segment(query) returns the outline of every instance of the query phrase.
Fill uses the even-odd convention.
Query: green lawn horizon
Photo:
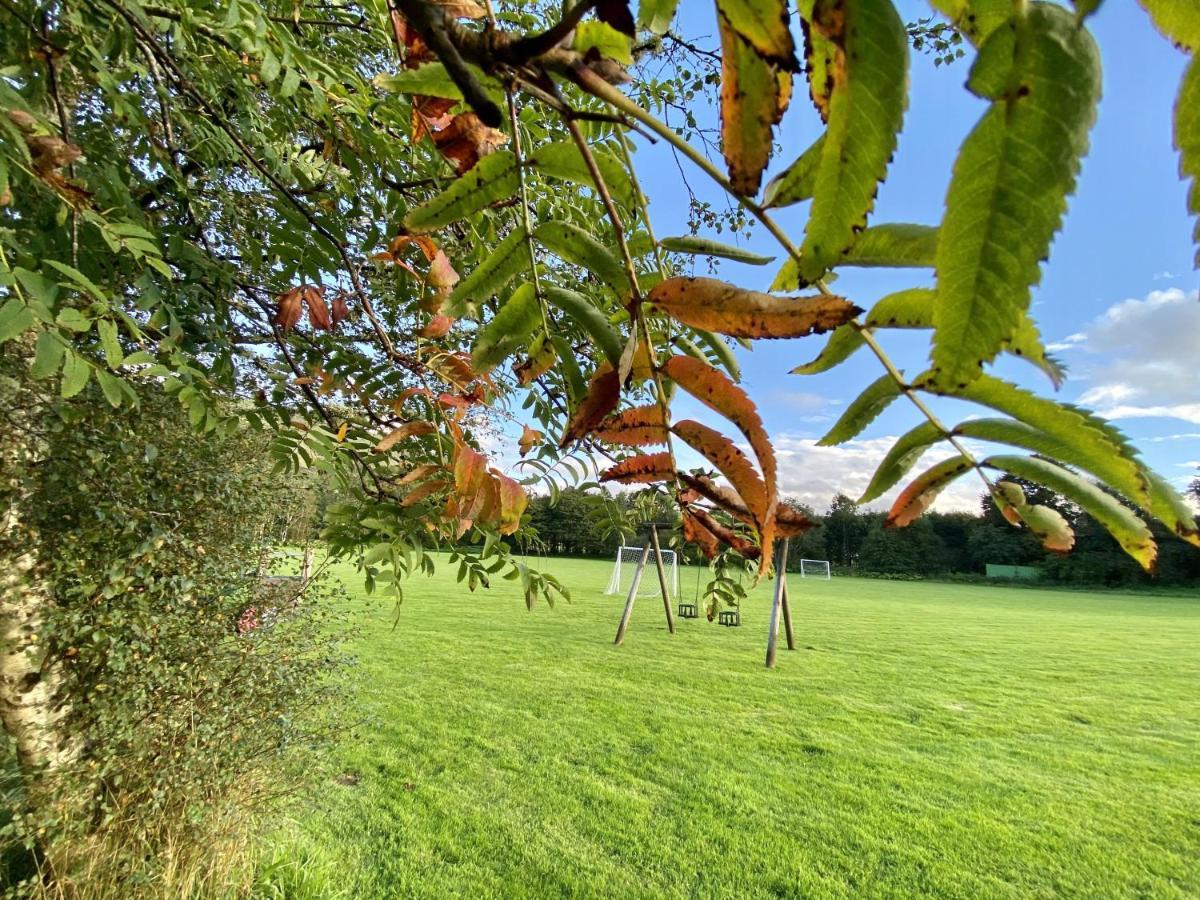
[[[498,578],[491,589],[468,593],[442,558],[436,576],[408,580],[398,618],[388,599],[364,597],[352,566],[338,566],[360,634],[353,644],[361,687],[357,707],[343,711],[348,734],[309,775],[311,784],[270,839],[258,894],[301,898],[589,896],[658,897],[947,896],[1196,896],[1200,881],[1200,599],[844,578],[790,580],[798,651],[780,649],[777,669],[763,668],[770,592],[764,583],[743,606],[740,629],[687,619],[669,636],[658,597],[640,597],[623,647],[612,645],[624,598],[603,595],[612,562],[544,558],[537,565],[569,586],[573,601],[526,612],[516,585]],[[695,594],[695,569],[680,569],[682,600]]]

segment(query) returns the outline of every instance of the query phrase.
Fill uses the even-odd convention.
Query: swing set
[[[643,525],[648,531],[649,541],[644,545],[632,579],[614,641],[615,646],[623,643],[645,568],[652,552],[657,573],[668,631],[675,634],[675,621],[658,532],[658,527],[670,527],[668,523],[651,522]],[[767,668],[775,667],[780,619],[782,618],[788,651],[796,648],[786,574],[789,540],[785,538],[778,541],[775,566],[776,574],[769,623],[765,664]],[[735,627],[740,625],[740,609],[719,611],[718,624]],[[678,603],[678,616],[686,619],[698,617],[698,603]],[[697,597],[699,592],[699,573],[697,579]]]

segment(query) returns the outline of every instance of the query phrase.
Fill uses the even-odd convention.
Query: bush
[[[250,875],[253,812],[288,789],[280,780],[285,756],[318,743],[330,727],[317,713],[339,690],[341,623],[330,618],[328,579],[316,579],[300,594],[299,581],[266,583],[256,573],[263,534],[280,534],[281,509],[311,510],[305,481],[270,476],[261,439],[252,433],[196,434],[171,398],[146,397],[138,411],[113,411],[87,394],[59,406],[47,438],[49,455],[38,474],[34,525],[41,541],[42,571],[55,600],[39,637],[46,659],[57,662],[75,760],[33,796],[27,779],[20,811],[0,832],[9,844],[54,851],[56,890],[71,897],[217,895],[233,890]],[[38,893],[43,887],[34,878],[8,889],[14,893]],[[21,795],[19,779],[9,779],[9,798]],[[258,626],[239,634],[238,621],[254,621]]]

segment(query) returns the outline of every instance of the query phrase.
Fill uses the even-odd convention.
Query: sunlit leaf
[[[590,335],[612,364],[616,366],[621,356],[621,338],[595,303],[579,293],[555,286],[550,286],[543,289],[547,302],[560,310]]]
[[[674,474],[669,453],[660,453],[636,456],[625,460],[601,472],[599,478],[602,483],[614,481],[627,484],[660,482],[672,480]]]
[[[842,298],[821,294],[804,297],[778,297],[737,287],[715,279],[679,276],[663,280],[649,292],[647,299],[659,309],[687,325],[736,337],[761,338],[791,338],[832,330],[862,311]]]
[[[945,438],[939,427],[927,421],[920,424],[899,438],[878,466],[866,490],[857,502],[863,504],[876,499],[897,484],[917,462],[927,449]]]
[[[640,0],[638,11],[638,26],[654,34],[661,35],[668,31],[680,0]]]
[[[972,468],[971,461],[963,456],[956,456],[939,463],[927,470],[915,480],[896,498],[885,522],[885,527],[905,527],[917,518],[930,507],[942,490],[954,480]]]
[[[402,424],[387,434],[374,446],[373,450],[378,453],[386,452],[402,440],[411,437],[416,437],[429,434],[437,430],[432,423],[425,421],[410,421]]]
[[[763,206],[768,209],[785,207],[811,198],[815,189],[817,172],[823,151],[825,138],[824,133],[785,170],[771,179],[765,187],[763,197]]]
[[[1174,124],[1175,144],[1180,153],[1180,175],[1191,180],[1188,197],[1188,210],[1194,216],[1200,216],[1200,61],[1194,58],[1189,64],[1180,87],[1175,107],[1175,119]],[[1200,248],[1200,221],[1198,221],[1193,232],[1193,242]],[[1198,249],[1194,261],[1195,268],[1200,268],[1200,249]]]
[[[588,188],[596,188],[590,172],[574,141],[559,141],[536,147],[530,155],[528,163],[542,173]],[[636,198],[632,180],[624,164],[601,147],[593,146],[591,150],[606,187],[614,200],[628,209],[635,208]]]
[[[593,431],[593,436],[600,440],[615,444],[632,447],[663,445],[667,440],[667,429],[662,407],[656,404],[625,410],[602,421]]]
[[[1042,542],[1045,549],[1057,553],[1065,553],[1071,550],[1075,542],[1074,532],[1067,520],[1055,509],[1042,505],[1030,504],[1019,508],[1018,513],[1019,517]]]
[[[479,212],[494,203],[512,196],[520,188],[515,155],[508,151],[499,151],[486,157],[467,173],[453,182],[437,196],[410,210],[403,220],[408,231],[415,233],[427,233]]]
[[[476,372],[486,372],[500,364],[504,359],[529,343],[529,337],[541,323],[541,312],[533,284],[523,283],[504,301],[495,315],[479,330],[471,352],[472,365]]]
[[[775,257],[758,254],[746,249],[726,244],[707,238],[692,235],[669,237],[660,239],[659,244],[665,251],[716,257],[754,265],[764,265],[773,261]]]
[[[857,436],[893,402],[902,392],[900,386],[889,373],[879,378],[866,388],[852,401],[827,434],[818,441],[818,446],[832,446],[843,443]]]
[[[518,229],[507,235],[467,277],[459,281],[442,305],[442,314],[457,318],[476,312],[479,305],[502,292],[510,280],[518,273],[528,268],[529,260],[524,230]]]
[[[938,227],[906,223],[890,223],[871,227],[859,234],[853,246],[838,264],[844,266],[869,267],[934,267],[938,238]]]
[[[795,48],[790,28],[790,18],[787,0],[717,0],[717,9],[734,31],[749,43],[760,56],[787,71],[796,71]]]
[[[867,343],[860,330],[848,324],[839,327],[831,334],[825,346],[816,358],[791,370],[791,374],[809,375],[828,371],[847,359]]]
[[[930,0],[932,6],[945,15],[954,26],[973,44],[978,46],[998,27],[1009,21],[1013,13],[1013,0]]]
[[[747,457],[733,443],[729,438],[701,423],[686,419],[674,423],[671,430],[715,466],[730,483],[741,498],[760,528],[765,521],[770,504],[765,485]]]
[[[620,298],[626,298],[631,289],[628,276],[622,262],[607,248],[584,230],[573,224],[558,221],[541,223],[534,230],[534,236],[541,244],[564,260],[586,269],[614,290]]]
[[[604,364],[599,368],[590,381],[585,395],[572,413],[559,447],[564,447],[588,434],[607,416],[615,409],[620,396],[620,384],[617,372],[611,365]]]

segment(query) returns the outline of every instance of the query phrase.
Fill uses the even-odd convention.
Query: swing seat
[[[678,604],[678,615],[680,618],[693,619],[698,618],[698,613],[696,604],[690,603],[681,603]]]
[[[725,610],[718,613],[718,623],[723,626],[734,627],[740,626],[740,610]]]

